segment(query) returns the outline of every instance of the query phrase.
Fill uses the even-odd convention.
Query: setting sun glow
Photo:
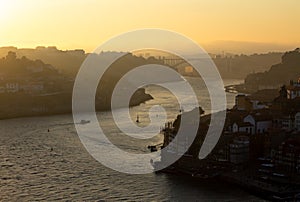
[[[87,0],[83,1],[63,0],[42,0],[38,1],[32,0],[0,0],[0,21],[2,26],[0,33],[0,46],[35,47],[41,45],[54,45],[64,49],[82,48],[90,52],[101,43],[115,35],[135,29],[148,28],[159,28],[172,30],[183,34],[205,46],[212,47],[220,44],[225,51],[228,43],[232,46],[241,46],[230,42],[259,43],[265,45],[272,44],[283,45],[300,44],[300,29],[299,25],[300,13],[300,1],[291,0],[279,1],[268,0],[262,1],[258,0],[246,1],[230,0],[226,1],[218,0],[207,0],[199,1],[195,0],[183,1],[179,0],[149,1],[138,2],[134,0],[113,0],[107,1]]]

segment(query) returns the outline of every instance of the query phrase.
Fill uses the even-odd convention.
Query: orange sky
[[[12,0],[0,0],[0,46],[35,47],[39,45],[55,45],[62,49],[82,48],[86,50],[91,51],[106,40],[118,34],[135,29],[146,28],[160,28],[172,30],[186,35],[206,48],[230,51],[234,43],[236,50],[245,51],[239,42],[256,42],[268,49],[285,48],[300,46],[300,0],[253,0],[249,1],[233,0],[146,0],[141,1],[135,0]]]

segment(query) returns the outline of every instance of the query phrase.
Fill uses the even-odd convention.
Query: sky
[[[236,0],[131,0],[0,0],[0,46],[16,46],[22,48],[29,48],[39,46],[56,46],[61,49],[84,49],[89,52],[93,50],[102,43],[116,35],[133,30],[147,28],[159,28],[171,30],[182,34],[192,39],[211,52],[217,51],[238,52],[252,52],[277,51],[287,49],[293,49],[300,46],[300,0],[250,0],[246,1]]]

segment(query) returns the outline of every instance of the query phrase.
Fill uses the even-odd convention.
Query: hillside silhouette
[[[52,65],[44,63],[42,60],[31,60],[24,56],[19,59],[16,52],[9,51],[6,56],[0,59],[0,119],[25,116],[46,115],[69,113],[72,111],[72,92],[76,74],[78,70],[73,68],[68,72],[60,70]],[[161,62],[153,58],[147,59],[130,54],[126,54],[125,56],[113,63],[109,69],[105,73],[103,78],[100,82],[97,91],[95,106],[97,111],[109,110],[111,103],[110,99],[115,86],[123,74],[138,66],[148,64],[160,63]],[[131,98],[129,105],[134,106],[146,101],[152,99],[151,95],[147,94],[143,88],[138,88]],[[107,53],[94,54],[91,56],[97,59],[114,57],[120,54],[116,52],[105,52]]]
[[[34,49],[26,48],[19,49],[15,47],[0,47],[0,58],[6,56],[9,51],[15,52],[19,58],[24,56],[32,60],[40,60],[55,67],[60,72],[67,76],[71,77],[75,77],[82,63],[86,58],[90,54],[81,49],[71,50],[65,50],[65,51],[57,49],[55,46],[45,47],[41,46]],[[262,72],[268,70],[271,65],[279,63],[281,60],[282,53],[269,52],[271,53],[257,54],[246,55],[244,54],[228,54],[230,53],[222,54],[210,54],[212,58],[219,70],[222,77],[225,78],[232,78],[243,79],[249,74],[255,72]],[[117,52],[110,52],[110,54],[117,54]]]
[[[269,52],[271,53],[258,54],[244,55],[246,54],[235,55],[231,54],[221,55],[212,55],[213,60],[216,65],[217,66],[220,73],[223,78],[227,78],[234,79],[232,78],[240,79],[244,79],[248,74],[256,72],[262,72],[268,70],[270,66],[279,63],[283,54],[284,53]]]
[[[70,77],[74,77],[77,73],[80,66],[87,56],[87,55],[84,50],[69,50],[65,51],[59,50],[54,46],[50,47],[43,47],[41,46],[34,49],[27,48],[25,49],[19,49],[15,47],[4,47],[0,48],[0,57],[5,57],[9,51],[14,52],[16,53],[17,57],[21,57],[20,58],[24,56],[32,60],[40,60],[55,67],[57,70],[65,75]]]
[[[271,66],[269,70],[264,72],[251,74],[246,77],[245,81],[245,85],[244,85],[246,89],[252,91],[259,90],[265,88],[277,88],[280,86],[284,84],[288,84],[290,80],[298,80],[300,76],[300,50],[299,48],[295,49],[295,50],[287,52],[282,56],[281,61],[280,63]]]
[[[0,73],[6,76],[7,77],[26,77],[26,76],[34,78],[35,77],[42,77],[45,79],[46,77],[57,76],[59,75],[58,70],[51,65],[49,64],[45,64],[43,61],[39,60],[34,60],[34,61],[29,59],[25,56],[19,59],[16,54],[15,52],[9,51],[6,57],[0,59]]]

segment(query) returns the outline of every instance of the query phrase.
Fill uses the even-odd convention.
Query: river
[[[105,167],[91,157],[81,143],[76,132],[71,115],[59,115],[57,116],[24,118],[5,120],[0,121],[0,201],[9,201],[40,200],[51,201],[56,200],[69,201],[97,201],[101,200],[110,201],[258,201],[259,199],[236,186],[214,181],[202,181],[188,177],[163,174],[132,175],[120,173]],[[159,136],[148,141],[142,141],[138,143],[124,137],[114,125],[110,112],[98,112],[98,120],[108,133],[107,135],[112,142],[122,149],[139,153],[148,152],[147,145],[161,142],[163,137]],[[167,112],[170,121],[176,117],[179,111],[177,102],[157,86],[149,86],[145,90],[152,95],[154,99],[131,109],[132,120],[139,113],[142,126],[149,123],[148,111],[151,106],[158,104],[162,104]],[[199,90],[196,95],[201,97],[200,102],[206,113],[210,112],[210,106],[207,95],[201,90],[203,86],[194,77],[187,80],[193,83]],[[235,94],[227,94],[227,107],[233,107]],[[238,80],[224,80],[225,85],[234,84],[242,82]],[[124,118],[124,125],[128,120]]]

